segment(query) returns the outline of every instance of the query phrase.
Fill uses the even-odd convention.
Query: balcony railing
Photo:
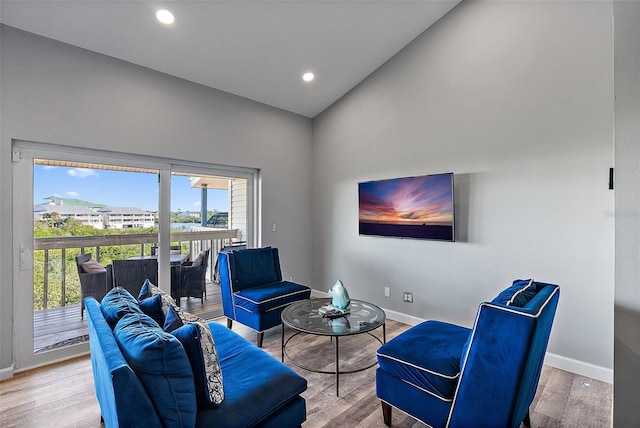
[[[151,247],[157,246],[158,234],[127,234],[123,235],[112,235],[34,238],[34,310],[56,307],[79,303],[79,282],[75,260],[75,255],[90,252],[96,260],[105,265],[109,263],[115,258],[124,258],[137,255],[151,255]],[[183,252],[188,252],[194,257],[202,250],[210,249],[207,274],[213,279],[213,267],[219,251],[225,246],[238,239],[239,235],[237,230],[214,230],[207,230],[171,232],[170,237],[172,245],[180,245]],[[56,292],[51,293],[52,287],[56,287]]]

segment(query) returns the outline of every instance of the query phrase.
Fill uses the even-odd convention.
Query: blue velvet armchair
[[[427,321],[411,328],[382,346],[378,351],[379,368],[376,373],[376,393],[381,401],[384,421],[387,426],[391,426],[391,413],[393,406],[432,427],[519,427],[522,422],[529,426],[529,408],[536,391],[559,297],[559,286],[536,282],[532,280],[515,280],[513,285],[502,292],[493,301],[480,304],[472,329],[437,321]]]
[[[234,320],[249,327],[257,332],[257,347],[262,347],[264,331],[281,324],[281,314],[284,308],[293,302],[310,298],[311,291],[309,287],[291,282],[282,280],[279,258],[278,248],[266,248],[223,251],[218,254],[218,260],[223,311],[227,319],[227,325],[230,329]]]

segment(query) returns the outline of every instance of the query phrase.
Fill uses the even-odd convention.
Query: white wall
[[[296,115],[67,45],[7,27],[2,27],[0,61],[1,118],[0,151],[0,274],[3,279],[0,285],[0,370],[10,366],[12,358],[11,205],[11,174],[10,147],[12,139],[103,149],[209,163],[260,168],[262,175],[262,244],[280,247],[283,276],[293,275],[301,283],[311,283],[311,176],[311,120]],[[271,233],[271,223],[278,223],[277,233]]]
[[[602,2],[464,2],[314,121],[313,165],[314,285],[326,290],[340,277],[353,297],[370,300],[387,309],[425,319],[437,319],[471,326],[479,302],[491,299],[515,278],[529,278],[561,285],[561,297],[549,347],[552,364],[611,381],[613,362],[614,237],[613,191],[608,190],[608,172],[613,163],[613,68],[611,3]],[[358,236],[357,185],[360,181],[453,171],[455,175],[457,243]],[[402,291],[414,292],[414,304],[402,303]],[[382,295],[385,285],[391,287],[391,298]]]

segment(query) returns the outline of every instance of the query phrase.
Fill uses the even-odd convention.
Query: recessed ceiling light
[[[313,73],[312,72],[308,72],[304,74],[303,73],[302,79],[306,82],[311,82],[315,77]]]
[[[156,12],[156,17],[158,21],[166,25],[173,24],[175,20],[173,13],[168,10],[164,9],[161,9]]]

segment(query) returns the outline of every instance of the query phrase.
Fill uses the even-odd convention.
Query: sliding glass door
[[[77,263],[88,259],[106,269],[114,266],[114,260],[149,258],[157,259],[157,284],[168,291],[177,286],[171,265],[172,252],[182,253],[186,260],[204,250],[209,250],[209,280],[213,279],[215,255],[224,245],[234,241],[247,241],[249,246],[257,245],[257,191],[258,171],[217,167],[212,165],[176,162],[132,155],[15,141],[13,170],[14,266],[14,353],[18,370],[88,352],[86,317],[82,312],[83,277]]]
[[[158,241],[157,225],[159,172],[155,170],[66,160],[33,159],[33,336],[33,352],[37,354],[85,342],[88,338],[81,299],[88,294],[97,292],[96,298],[102,297],[109,281],[114,277],[113,261],[149,255],[151,249]]]

